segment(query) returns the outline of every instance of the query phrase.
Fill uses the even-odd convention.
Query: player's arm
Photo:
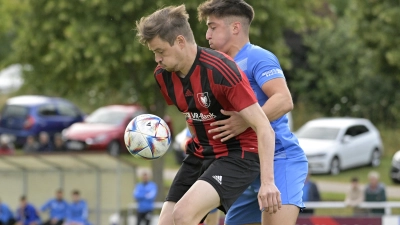
[[[276,78],[264,83],[261,87],[263,91],[269,98],[262,107],[263,111],[271,121],[273,121],[281,117],[289,112],[293,109],[293,103],[291,95],[284,78]]]
[[[293,109],[293,104],[291,95],[281,70],[278,62],[264,62],[259,63],[255,69],[255,77],[263,92],[268,96],[268,100],[262,106],[263,111],[271,121],[273,121],[281,117]],[[234,111],[222,111],[223,114],[229,116],[229,119],[217,121],[211,124],[211,126],[218,126],[215,128],[210,130],[209,133],[215,133],[214,139],[219,139],[223,142],[245,131],[248,127],[244,120],[240,117],[238,113]],[[269,78],[266,80],[264,73],[267,73]],[[273,66],[269,65],[274,63],[278,65]],[[272,71],[276,71],[274,75]]]
[[[274,180],[274,176],[273,163],[275,147],[275,135],[273,130],[268,119],[265,114],[262,110],[258,103],[254,103],[240,111],[239,114],[250,126],[257,134],[258,146],[258,152],[260,160],[260,173],[261,185],[258,196],[259,200],[260,210],[263,209],[268,212],[275,212],[281,208],[281,204],[280,193],[275,185]]]

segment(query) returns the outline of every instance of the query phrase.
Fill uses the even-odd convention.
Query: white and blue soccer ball
[[[127,126],[125,131],[124,138],[125,144],[128,150],[132,155],[136,157],[151,160],[156,159],[164,155],[167,151],[171,143],[171,133],[169,128],[165,121],[159,117],[155,115],[149,114],[142,114],[132,119]]]

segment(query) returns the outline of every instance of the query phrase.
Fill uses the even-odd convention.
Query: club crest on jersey
[[[199,102],[203,107],[207,108],[209,107],[211,102],[210,103],[210,99],[208,95],[208,92],[203,92],[205,93],[197,93],[197,97]]]

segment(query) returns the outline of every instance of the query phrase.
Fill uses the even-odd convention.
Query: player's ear
[[[241,29],[241,23],[237,21],[238,22],[233,22],[231,25],[231,27],[233,34],[238,34]]]
[[[185,46],[186,42],[186,40],[183,35],[178,35],[175,41],[176,45],[177,44],[182,48]]]

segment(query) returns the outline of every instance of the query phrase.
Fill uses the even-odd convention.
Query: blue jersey
[[[263,106],[268,99],[268,96],[263,92],[262,88],[263,84],[273,79],[280,78],[285,78],[277,57],[272,53],[258,46],[248,43],[237,53],[234,59],[239,66],[246,74],[260,106]],[[274,157],[275,159],[284,158],[291,158],[300,156],[305,154],[299,146],[297,138],[290,131],[287,114],[283,116],[276,120],[271,122],[271,126],[275,132],[275,152]]]
[[[45,203],[41,208],[41,211],[45,211],[49,210],[50,212],[50,218],[52,219],[56,219],[61,220],[66,218],[66,214],[68,207],[68,203],[64,200],[51,199]]]
[[[76,202],[73,202],[68,206],[67,215],[66,221],[69,222],[78,222],[86,224],[88,216],[88,208],[86,203],[84,200],[80,200]]]
[[[134,191],[133,196],[136,200],[138,204],[138,212],[142,213],[147,212],[153,211],[154,207],[154,202],[157,195],[157,185],[153,182],[150,181],[145,184],[145,183],[138,183]]]
[[[22,208],[19,208],[17,211],[17,216],[16,221],[18,221],[22,222],[23,225],[29,225],[34,222],[40,222],[40,219],[34,206],[30,204],[27,204],[26,207]]]
[[[14,218],[13,215],[12,211],[10,209],[6,204],[2,203],[0,203],[0,222],[4,223],[2,224],[7,224],[9,220]]]

